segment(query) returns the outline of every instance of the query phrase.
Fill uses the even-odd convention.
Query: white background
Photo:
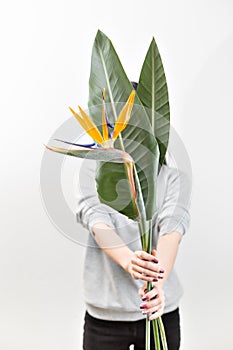
[[[146,51],[154,34],[164,62],[170,93],[172,123],[182,138],[189,153],[193,168],[192,225],[181,246],[177,266],[185,291],[181,304],[182,314],[182,350],[216,350],[233,348],[232,323],[232,245],[233,241],[232,208],[232,149],[233,21],[233,4],[231,0],[161,1],[87,1],[82,2],[67,0],[13,1],[4,2],[0,11],[1,55],[0,75],[1,93],[1,195],[0,294],[0,350],[81,350],[82,330],[84,309],[82,295],[82,271],[84,248],[62,236],[51,223],[43,208],[40,196],[39,183],[40,165],[44,149],[43,145],[57,128],[70,116],[67,106],[87,105],[90,62],[92,44],[98,27],[111,38],[130,79],[137,80]]]

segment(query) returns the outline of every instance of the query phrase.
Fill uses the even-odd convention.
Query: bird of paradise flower
[[[122,131],[125,129],[129,121],[133,106],[135,95],[135,90],[132,91],[127,101],[119,114],[114,126],[109,122],[107,114],[105,102],[106,94],[105,90],[103,90],[102,97],[102,135],[94,122],[82,108],[78,105],[79,113],[75,112],[70,106],[69,108],[76,119],[87,133],[93,140],[93,143],[84,145],[56,139],[58,141],[64,142],[64,143],[76,146],[76,149],[69,149],[53,146],[44,145],[46,148],[52,151],[59,153],[82,158],[119,163],[125,163],[126,171],[132,194],[132,198],[137,208],[136,199],[137,195],[136,190],[133,173],[134,166],[134,162],[131,156],[125,151],[114,148],[114,142]]]

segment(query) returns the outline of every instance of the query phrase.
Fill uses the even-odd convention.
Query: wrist
[[[157,283],[156,281],[158,288],[159,289],[163,289],[165,281],[167,280],[165,279],[164,281],[164,277],[163,279],[159,279]]]
[[[134,255],[134,254],[130,249],[127,254],[127,255],[124,256],[124,259],[122,259],[121,264],[122,268],[128,273],[131,274],[131,261]]]

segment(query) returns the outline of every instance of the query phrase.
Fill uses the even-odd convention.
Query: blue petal
[[[113,129],[114,127],[114,125],[110,123],[106,115],[106,118],[107,126]]]
[[[67,144],[83,147],[90,148],[92,148],[97,145],[95,142],[90,144],[79,144],[66,141],[58,139],[53,139]]]
[[[111,123],[110,122],[108,116],[108,112],[106,107],[106,103],[104,107],[106,121],[108,128],[109,126],[112,130],[114,127],[115,126]]]
[[[99,144],[97,142],[96,147],[97,148],[104,148]]]
[[[111,133],[109,130],[109,138],[112,139],[113,131]]]

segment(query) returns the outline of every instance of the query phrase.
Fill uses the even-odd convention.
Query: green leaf
[[[126,175],[125,168],[123,164],[114,164],[107,162],[98,162],[96,177],[97,191],[101,202],[113,208],[119,212],[125,215],[134,220],[136,220],[139,218],[139,214],[137,206],[133,197],[133,194],[130,188],[129,181]]]
[[[101,125],[101,93],[104,88],[106,89],[106,104],[108,107],[108,115],[111,122],[115,122],[119,112],[124,104],[127,100],[132,90],[132,85],[127,77],[116,52],[109,38],[98,30],[93,47],[92,53],[91,70],[89,82],[89,112],[97,125]],[[147,219],[151,219],[155,210],[155,194],[158,165],[159,152],[156,140],[152,132],[151,127],[145,110],[136,94],[135,103],[131,115],[130,122],[122,133],[120,138],[116,141],[114,147],[124,150],[133,158],[139,181],[141,188],[137,191],[142,193],[145,210]],[[97,186],[97,190],[101,201],[119,211],[130,218],[135,220],[137,214],[134,209],[130,187],[127,183],[126,169],[124,165],[116,164],[104,164],[100,162],[96,178]]]
[[[98,30],[94,43],[92,51],[91,65],[91,69],[89,81],[89,97],[88,106],[91,107],[96,106],[101,109],[102,99],[102,92],[105,87],[106,91],[106,97],[105,99],[106,103],[110,103],[110,107],[109,116],[111,121],[115,122],[117,118],[116,103],[120,102],[125,103],[127,100],[133,88],[124,70],[117,54],[109,38],[102,32]],[[101,120],[94,113],[93,118],[96,123]],[[135,104],[141,103],[136,95],[135,98]],[[98,108],[93,111],[97,112]]]
[[[158,143],[160,152],[160,164],[162,165],[164,160],[169,140],[170,120],[170,112],[168,90],[164,69],[161,57],[154,38],[153,38],[145,58],[140,75],[137,93],[142,103],[146,108],[147,113],[152,126],[153,131]]]

